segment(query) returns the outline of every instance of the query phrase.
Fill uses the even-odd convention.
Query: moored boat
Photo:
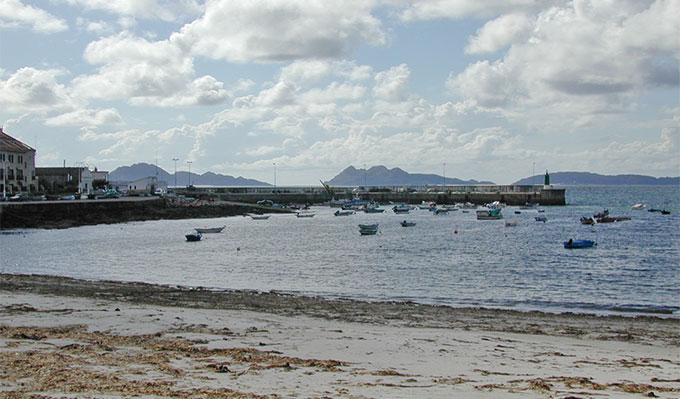
[[[202,228],[195,228],[194,230],[198,233],[202,234],[211,233],[219,233],[227,226],[220,226],[222,227]]]
[[[303,212],[297,212],[296,215],[296,217],[301,218],[309,218],[314,217],[315,213]]]
[[[634,210],[641,210],[645,208],[646,208],[647,205],[643,203],[639,203],[632,206],[633,211]]]
[[[359,224],[359,230],[361,235],[374,235],[377,233],[378,229],[378,225],[377,223],[375,224]]]
[[[272,215],[262,215],[248,214],[252,220],[266,220]]]
[[[416,225],[416,222],[414,221],[409,221],[403,220],[405,221],[400,222],[401,226],[404,227],[412,227]]]
[[[570,240],[563,243],[564,248],[570,249],[579,248],[588,248],[597,245],[594,241],[590,240],[576,240],[570,239]]]
[[[547,222],[547,217],[543,216],[536,216],[535,219],[538,222],[543,222],[543,223]]]
[[[351,210],[338,210],[333,214],[336,216],[347,216],[351,215],[355,213],[355,211]]]
[[[476,211],[477,220],[498,220],[503,218],[503,216],[500,209],[481,209]]]
[[[403,205],[395,205],[392,209],[395,214],[405,214],[410,212],[411,208],[410,206],[401,204]]]
[[[595,223],[595,219],[592,217],[582,217],[580,220],[581,223],[585,225],[594,225]]]
[[[192,242],[196,241],[200,241],[202,237],[202,234],[198,232],[194,233],[190,233],[185,235],[186,240]]]

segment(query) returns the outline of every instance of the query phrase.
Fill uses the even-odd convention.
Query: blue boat
[[[565,248],[569,249],[582,248],[589,248],[594,246],[597,245],[594,241],[590,240],[576,240],[570,239],[570,240],[563,243],[564,247]]]

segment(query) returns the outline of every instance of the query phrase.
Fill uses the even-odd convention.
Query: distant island
[[[658,178],[650,176],[629,174],[615,175],[604,175],[587,172],[550,172],[550,183],[560,185],[680,185],[680,177],[662,177]],[[513,183],[513,185],[522,185],[543,184],[544,180],[544,175],[537,175],[521,179]]]
[[[444,184],[453,185],[492,185],[495,183],[488,181],[466,180],[451,178],[435,174],[429,174],[409,173],[399,168],[389,169],[382,165],[372,167],[368,169],[357,169],[353,166],[349,166],[336,176],[325,183],[331,186],[406,186],[415,186],[438,185]]]
[[[177,186],[187,186],[190,180],[192,185],[218,186],[271,186],[271,184],[252,179],[243,178],[242,176],[236,177],[208,172],[200,174],[191,173],[191,179],[189,179],[189,172],[183,171],[177,171]],[[157,176],[159,181],[165,181],[170,186],[175,186],[175,175],[169,173],[163,169],[154,165],[146,163],[139,163],[129,166],[125,166],[119,167],[109,173],[109,181],[132,181],[151,176]]]

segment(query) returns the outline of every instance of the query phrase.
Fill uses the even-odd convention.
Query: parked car
[[[10,201],[18,202],[31,201],[32,197],[26,194],[15,194],[9,198],[9,202]]]

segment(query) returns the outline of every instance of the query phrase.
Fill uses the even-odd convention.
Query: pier
[[[415,204],[423,202],[435,202],[439,204],[472,203],[478,205],[498,201],[514,206],[532,203],[548,206],[557,206],[566,205],[565,188],[556,188],[551,185],[447,185],[445,186],[378,186],[362,187],[296,186],[275,187],[271,186],[261,187],[185,187],[173,189],[177,194],[194,197],[211,197],[219,200],[249,203],[265,200],[283,204],[296,203],[320,204],[332,200],[350,199],[358,195],[363,199],[384,203],[389,202]]]

